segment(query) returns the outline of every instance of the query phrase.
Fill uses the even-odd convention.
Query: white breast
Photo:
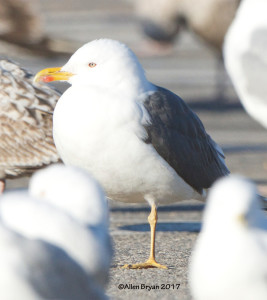
[[[113,197],[117,200],[128,202],[141,202],[145,199],[154,202],[173,202],[196,197],[194,190],[182,180],[170,166],[158,154],[151,145],[144,143],[142,139],[147,135],[142,123],[144,116],[144,110],[141,104],[126,96],[107,93],[103,96],[103,91],[94,90],[90,89],[90,93],[86,90],[77,89],[70,87],[59,100],[54,113],[54,140],[60,155],[66,164],[78,166],[87,170],[102,184],[109,196]],[[88,95],[86,99],[83,95]]]

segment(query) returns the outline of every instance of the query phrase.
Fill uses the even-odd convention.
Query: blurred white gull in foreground
[[[192,256],[191,264],[189,270],[189,280],[193,297],[196,300],[267,300],[267,220],[264,214],[261,210],[256,188],[251,182],[243,178],[236,176],[231,176],[219,180],[213,187],[209,195],[206,209],[204,215],[203,228],[199,236],[194,250]]]
[[[23,299],[32,300],[57,299],[72,300],[102,300],[107,299],[101,289],[96,286],[92,278],[83,270],[81,266],[64,251],[60,248],[41,240],[35,239],[29,239],[7,228],[2,224],[0,224],[0,244],[1,250],[0,273],[0,298],[7,300],[19,300]]]
[[[29,184],[29,192],[32,196],[37,197],[48,203],[49,203],[63,210],[70,215],[86,226],[102,226],[106,229],[109,224],[108,209],[106,198],[103,190],[97,182],[85,171],[79,168],[61,165],[57,164],[38,172],[33,175]]]
[[[103,190],[99,184],[85,171],[75,167],[60,165],[53,165],[34,174],[29,185],[29,194],[39,199],[46,204],[51,205],[63,212],[81,228],[80,234],[86,234],[79,242],[84,246],[80,247],[74,241],[76,235],[73,228],[73,240],[66,236],[66,246],[73,250],[79,257],[86,270],[93,274],[101,284],[105,284],[107,280],[107,276],[111,260],[112,252],[111,243],[108,228],[109,224],[108,207],[107,201]]]
[[[19,192],[6,193],[1,199],[0,204],[0,215],[4,224],[9,230],[14,231],[19,234],[25,239],[32,239],[52,244],[57,247],[66,252],[68,256],[80,266],[84,273],[87,273],[94,281],[94,286],[104,286],[107,280],[112,251],[108,231],[108,218],[106,198],[100,186],[85,172],[76,168],[66,167],[62,165],[56,165],[38,172],[32,179],[30,183],[30,194]]]
[[[224,50],[225,65],[239,97],[246,110],[251,116],[265,127],[267,127],[267,86],[266,82],[267,74],[267,19],[266,15],[267,7],[267,1],[263,0],[243,0],[239,8],[236,16],[228,31],[225,39]]]

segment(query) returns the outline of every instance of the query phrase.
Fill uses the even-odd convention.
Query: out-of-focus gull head
[[[235,175],[233,176],[229,176],[218,180],[213,186],[209,194],[207,205],[204,216],[204,226],[209,227],[211,223],[215,225],[211,227],[214,228],[217,226],[231,226],[234,224],[251,222],[255,222],[255,214],[257,215],[260,210],[260,205],[258,193],[256,186],[250,181],[242,176]]]
[[[203,222],[204,224],[193,251],[189,268],[189,279],[192,295],[195,300],[205,300],[209,299],[224,300],[249,300],[253,299],[262,300],[267,299],[267,287],[266,283],[267,273],[267,228],[266,217],[260,207],[259,197],[255,185],[247,179],[235,175],[221,179],[215,183],[208,197],[208,203],[204,215]]]
[[[108,224],[108,214],[107,201],[103,190],[96,180],[85,171],[79,168],[61,165],[53,165],[37,172],[31,178],[29,186],[29,193],[33,196],[41,199],[64,210],[84,224],[89,225]]]

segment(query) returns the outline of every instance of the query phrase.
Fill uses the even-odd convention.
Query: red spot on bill
[[[49,82],[54,81],[54,77],[50,75],[45,75],[47,76],[42,76],[42,81],[45,82]]]

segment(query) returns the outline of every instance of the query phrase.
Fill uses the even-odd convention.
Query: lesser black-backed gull
[[[192,254],[191,262],[189,270],[189,280],[193,299],[198,300],[250,300],[252,299],[263,300],[267,299],[267,221],[266,217],[260,208],[260,203],[255,185],[251,182],[239,176],[231,176],[218,180],[212,188],[209,194],[206,208],[204,213],[202,230],[199,236]]]
[[[155,86],[146,79],[144,70],[133,52],[125,45],[117,41],[106,39],[101,39],[90,42],[77,50],[64,67],[44,70],[39,72],[36,76],[37,81],[67,80],[72,85],[62,96],[56,106],[53,122],[53,133],[56,146],[63,160],[66,164],[78,166],[87,170],[102,184],[109,197],[124,202],[148,202],[151,206],[151,213],[148,218],[151,228],[151,253],[147,262],[128,266],[134,268],[160,267],[167,268],[155,262],[155,230],[157,219],[156,205],[171,203],[191,198],[201,199],[205,198],[206,191],[217,178],[228,174],[222,151],[215,143],[206,132],[201,122],[180,97],[165,89]]]

